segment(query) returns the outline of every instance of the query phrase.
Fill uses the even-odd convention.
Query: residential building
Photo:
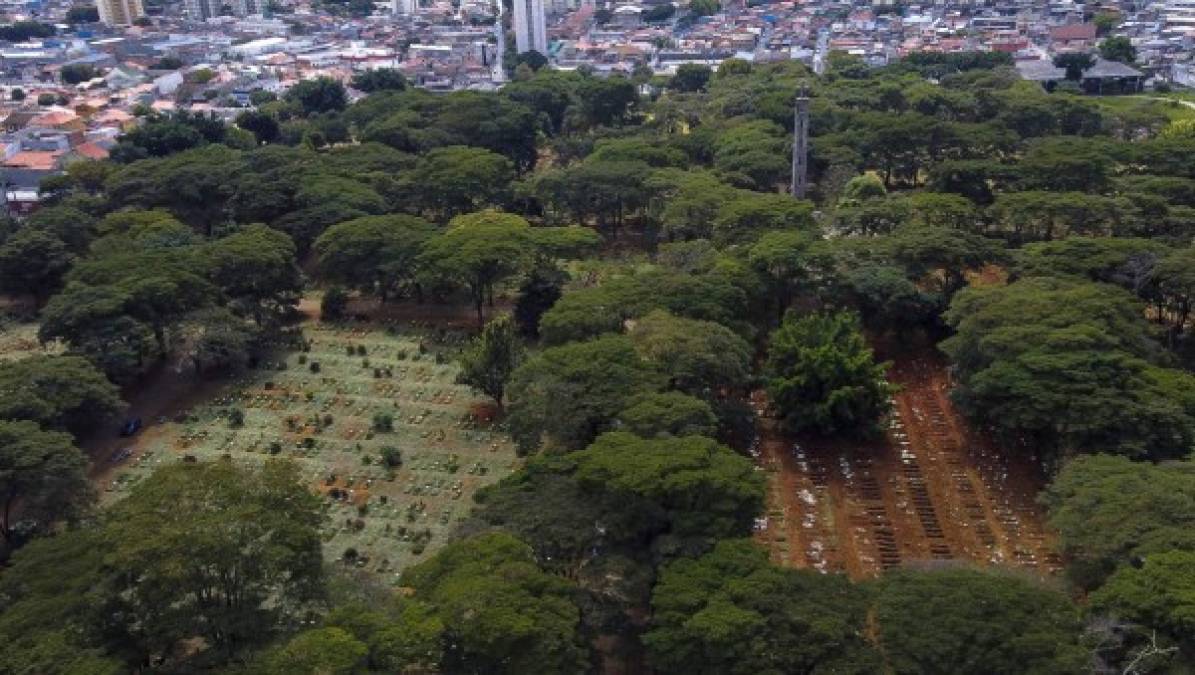
[[[193,21],[202,21],[219,16],[221,9],[221,4],[220,0],[185,0],[185,6],[188,17]]]
[[[534,50],[546,56],[548,51],[546,23],[543,0],[513,0],[514,12],[513,21],[515,30],[517,52],[522,53]]]
[[[96,5],[100,21],[104,24],[110,26],[125,26],[130,25],[145,14],[141,0],[98,0]]]
[[[232,0],[231,6],[234,15],[240,17],[256,15],[261,15],[265,13],[265,2],[262,0]]]

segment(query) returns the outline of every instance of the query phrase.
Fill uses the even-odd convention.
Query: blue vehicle
[[[142,427],[142,421],[140,417],[127,419],[121,428],[120,435],[124,437],[134,436]]]

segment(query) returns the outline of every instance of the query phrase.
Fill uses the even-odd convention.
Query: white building
[[[234,15],[240,17],[259,15],[263,15],[266,3],[262,0],[232,0],[231,6]]]
[[[114,26],[123,26],[130,25],[137,19],[145,15],[141,0],[97,0],[96,5],[100,21],[105,25]]]
[[[514,11],[513,22],[515,28],[517,53],[522,53],[534,50],[546,56],[548,52],[547,46],[546,24],[543,0],[513,0]]]
[[[1166,0],[1155,5],[1159,12],[1163,24],[1162,33],[1168,35],[1190,35],[1195,34],[1195,0]]]
[[[394,15],[412,15],[416,13],[418,8],[418,0],[391,0],[391,8]]]
[[[202,21],[219,16],[221,8],[221,4],[220,0],[185,0],[185,6],[188,18],[194,21]]]

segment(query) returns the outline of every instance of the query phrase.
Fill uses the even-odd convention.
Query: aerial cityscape
[[[1180,675],[1195,668],[1195,0],[1077,2],[1066,0],[231,0],[0,0],[0,675],[425,675]]]
[[[95,7],[51,1],[6,4],[7,19],[22,28],[0,47],[3,74],[7,181],[12,208],[29,208],[39,180],[75,157],[104,159],[121,133],[137,122],[137,111],[192,111],[230,121],[252,104],[254,91],[280,95],[299,81],[326,76],[349,85],[355,74],[376,69],[396,69],[413,85],[433,91],[494,90],[516,76],[530,51],[554,69],[641,77],[673,75],[684,64],[715,66],[729,59],[758,63],[794,60],[821,74],[830,52],[851,54],[878,68],[913,53],[995,52],[1009,54],[1023,77],[1052,86],[1065,75],[1052,61],[1059,54],[1093,52],[1104,37],[1125,37],[1136,55],[1133,64],[1102,58],[1084,74],[1083,87],[1151,88],[1155,85],[1195,86],[1195,1],[1175,0],[1147,3],[1008,2],[909,4],[890,2],[732,2],[723,7],[656,2],[579,2],[572,0],[523,0],[504,13],[501,4],[475,0],[419,4],[416,0],[331,2],[236,0],[230,5],[213,0],[146,3],[142,0],[100,0]],[[1115,17],[1115,28],[1093,19]],[[42,35],[33,24],[53,27]]]

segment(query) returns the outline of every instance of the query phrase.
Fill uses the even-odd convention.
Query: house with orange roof
[[[10,168],[28,169],[42,171],[51,171],[59,167],[59,160],[64,153],[57,151],[20,151],[3,161],[3,167]]]

